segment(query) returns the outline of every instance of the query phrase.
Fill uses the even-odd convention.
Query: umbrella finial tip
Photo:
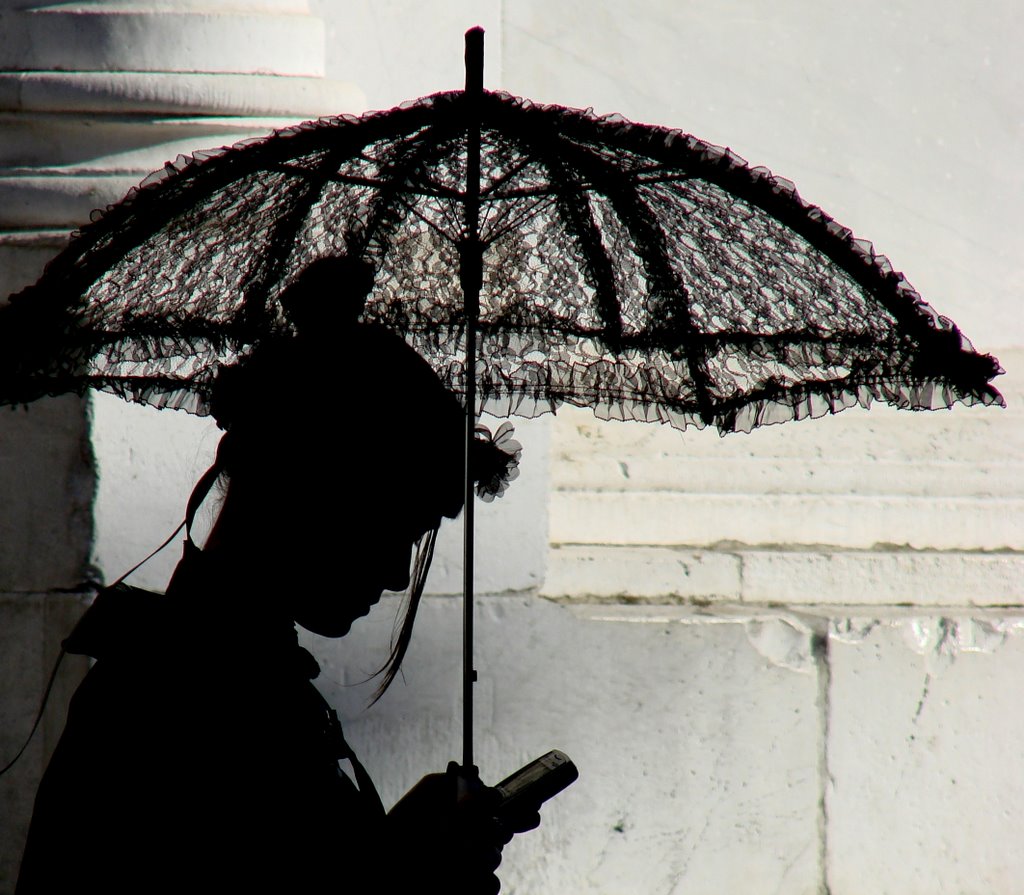
[[[484,29],[478,25],[466,31],[465,40],[466,92],[478,94],[483,91],[484,43]]]

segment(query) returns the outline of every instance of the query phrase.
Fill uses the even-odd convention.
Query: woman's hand
[[[445,773],[427,775],[397,803],[388,815],[388,836],[393,837],[396,890],[416,891],[426,883],[434,883],[443,890],[461,895],[496,895],[501,885],[494,872],[500,863],[502,846],[516,833],[537,827],[540,815],[535,812],[522,812],[499,819],[495,816],[498,796],[494,789],[484,786],[475,772],[468,774],[453,762]]]

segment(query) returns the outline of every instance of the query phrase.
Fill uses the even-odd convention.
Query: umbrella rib
[[[706,365],[706,353],[695,350],[701,342],[701,335],[694,323],[690,312],[688,292],[672,268],[669,258],[665,235],[648,208],[639,200],[633,184],[621,177],[621,171],[612,167],[598,154],[590,152],[568,140],[562,140],[561,155],[590,175],[596,193],[606,196],[633,237],[635,245],[644,248],[638,255],[646,270],[654,295],[661,295],[666,303],[674,297],[677,301],[666,308],[665,330],[679,336],[681,345],[691,344],[693,350],[685,352],[685,360],[696,391],[704,423],[711,423],[715,415],[711,393],[711,378]]]
[[[667,182],[693,179],[694,175],[689,172],[681,172],[678,168],[674,168],[662,163],[639,166],[628,172],[630,178],[642,183],[648,183]],[[662,176],[648,177],[652,174],[661,174]]]
[[[555,191],[551,186],[541,186],[539,187],[526,187],[518,189],[513,189],[505,191],[495,191],[488,194],[487,198],[492,201],[541,197],[553,195]]]
[[[464,194],[460,191],[434,183],[430,183],[428,188],[423,187],[407,188],[406,192],[414,195],[437,198],[453,199],[459,201],[464,198]],[[376,178],[340,173],[326,178],[327,182],[356,186],[363,186],[376,189],[385,185],[386,181]],[[291,164],[282,163],[270,166],[266,169],[297,176],[309,180],[320,180],[318,174],[300,166]]]
[[[759,210],[799,236],[813,249],[822,253],[871,296],[921,344],[940,343],[945,337],[945,331],[919,307],[924,302],[903,276],[880,262],[870,249],[855,239],[852,233],[819,209],[803,201],[790,182],[773,176],[764,169],[750,168],[734,154],[681,133],[635,126],[625,131],[619,127],[615,135],[599,122],[578,122],[588,135],[585,139],[610,139],[616,146],[653,157],[668,165],[675,164],[692,172],[692,179],[704,181]]]
[[[691,317],[686,289],[676,276],[668,260],[664,233],[638,199],[632,184],[623,178],[621,170],[613,168],[598,153],[594,153],[557,123],[549,121],[546,125],[528,127],[526,141],[543,150],[542,155],[550,157],[549,167],[564,172],[568,161],[585,176],[576,179],[576,190],[584,183],[596,193],[605,195],[623,218],[634,237],[636,245],[644,247],[645,251],[640,256],[654,284],[661,286],[666,296],[676,295],[684,313],[681,320],[676,314],[676,327],[668,327],[693,341],[699,333]],[[706,367],[706,358],[693,350],[687,352],[685,358],[701,407],[702,416],[709,423],[715,418],[711,397],[711,378]],[[613,295],[615,308],[604,305],[609,295],[601,289],[598,293],[598,313],[607,321],[607,314],[614,313],[619,337],[611,342],[613,348],[621,339],[621,313],[617,295]],[[599,257],[610,273],[611,264],[598,233]],[[597,258],[590,256],[585,258],[584,270],[591,275],[591,286],[595,286],[591,264]],[[551,117],[542,107],[526,112],[531,116],[536,111],[545,121]],[[595,226],[588,202],[585,216]],[[566,196],[566,190],[555,187],[559,197]],[[580,249],[587,255],[586,247],[580,242]]]
[[[464,200],[464,194],[458,191],[443,187],[432,183],[433,189],[408,187],[403,191],[410,195],[432,198],[452,200],[460,202]],[[358,179],[340,175],[331,179],[336,182],[355,185],[361,185],[377,187],[382,186],[381,182],[368,179]]]
[[[405,192],[412,195],[434,198],[462,201],[465,196],[462,192],[431,182],[430,188],[416,187],[406,187]],[[352,185],[380,188],[384,182],[373,178],[360,178],[355,176],[338,174],[330,178],[333,182]]]
[[[538,130],[530,133],[526,139],[528,150],[532,149],[550,173],[551,190],[569,225],[566,229],[576,235],[576,243],[583,257],[582,270],[594,292],[598,315],[603,325],[601,333],[611,349],[617,350],[622,338],[621,304],[615,288],[614,268],[581,181],[565,162],[561,150],[563,145],[556,139],[545,139],[549,132]]]
[[[390,164],[382,167],[382,173],[390,173],[391,177],[383,177],[375,201],[370,205],[367,223],[355,248],[361,252],[381,233],[397,229],[400,217],[396,215],[396,205],[408,211],[413,211],[421,220],[443,233],[437,225],[415,212],[402,198],[402,194],[409,191],[407,184],[411,179],[411,174],[433,153],[437,152],[442,143],[457,135],[458,131],[457,123],[450,122],[448,127],[439,126],[430,132],[429,139],[421,139],[412,151],[402,143],[392,147]],[[446,239],[450,239],[450,235],[444,234]],[[377,241],[383,244],[383,237]]]
[[[549,195],[555,190],[551,187],[541,186],[539,187],[527,187],[502,191],[494,191],[488,194],[488,198],[501,199],[515,199]],[[693,175],[685,174],[676,174],[657,177],[637,177],[635,182],[645,185],[689,181],[695,179]],[[580,189],[590,190],[595,188],[594,184],[584,180],[579,180]]]
[[[688,291],[673,269],[668,256],[668,248],[664,233],[647,208],[638,199],[634,190],[611,189],[608,195],[609,200],[633,235],[637,245],[646,248],[640,256],[652,285],[651,292],[656,295],[661,291],[667,304],[664,322],[666,331],[679,333],[681,345],[692,344],[695,350],[685,351],[685,358],[697,395],[703,422],[712,423],[715,414],[711,393],[711,377],[708,371],[706,351],[697,351],[696,347],[702,343],[701,335],[692,318]],[[669,305],[670,298],[677,299]],[[652,308],[652,314],[658,313]]]
[[[403,196],[396,197],[396,203],[402,206],[414,217],[418,219],[446,240],[451,240],[451,234],[447,232],[438,224],[423,214],[413,205],[408,202]]]
[[[487,200],[494,194],[501,198],[506,198],[505,194],[499,192],[501,186],[508,182],[519,174],[533,162],[531,158],[525,157],[519,162],[499,177],[489,183],[486,187],[481,189],[480,194],[481,201]]]
[[[247,280],[243,279],[241,286],[244,297],[240,311],[242,333],[262,331],[266,315],[266,299],[271,288],[280,281],[286,269],[287,262],[295,250],[297,234],[310,211],[322,194],[331,177],[331,173],[349,153],[347,147],[336,147],[326,153],[323,159],[307,177],[308,187],[298,198],[290,212],[276,219],[268,245],[268,250],[262,255],[270,261],[266,269]]]
[[[518,230],[522,224],[534,217],[547,205],[555,204],[555,197],[548,195],[544,201],[535,201],[531,203],[515,206],[518,210],[514,214],[509,211],[500,227],[495,222],[500,219],[497,215],[492,219],[486,219],[483,223],[487,225],[486,242],[491,243],[496,242],[514,230]],[[492,207],[498,203],[491,202]]]
[[[646,185],[650,185],[662,183],[689,182],[695,179],[693,175],[687,174],[666,174],[661,176],[649,177],[638,176],[636,179],[636,184]]]

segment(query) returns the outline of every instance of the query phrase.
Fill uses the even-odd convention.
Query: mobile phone
[[[499,818],[520,811],[536,811],[542,803],[559,793],[577,779],[579,775],[576,767],[566,754],[558,750],[552,750],[518,770],[497,784],[495,788],[499,795],[499,802],[494,815]]]

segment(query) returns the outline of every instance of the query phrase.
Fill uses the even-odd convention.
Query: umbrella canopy
[[[793,185],[725,150],[675,131],[489,93],[441,93],[384,113],[307,123],[254,143],[178,159],[82,229],[39,279],[0,312],[0,403],[25,403],[38,397],[97,387],[137,401],[205,413],[217,365],[246,354],[262,339],[291,327],[277,298],[312,260],[353,253],[373,263],[377,281],[360,315],[403,333],[452,390],[466,393],[466,316],[460,278],[480,258],[478,408],[529,416],[570,402],[608,417],[716,426],[724,433],[879,401],[913,409],[1002,401],[989,382],[1000,371],[995,359],[976,353],[952,322],[933,311],[885,258],[798,195]],[[479,210],[469,224],[467,174],[479,135]]]

